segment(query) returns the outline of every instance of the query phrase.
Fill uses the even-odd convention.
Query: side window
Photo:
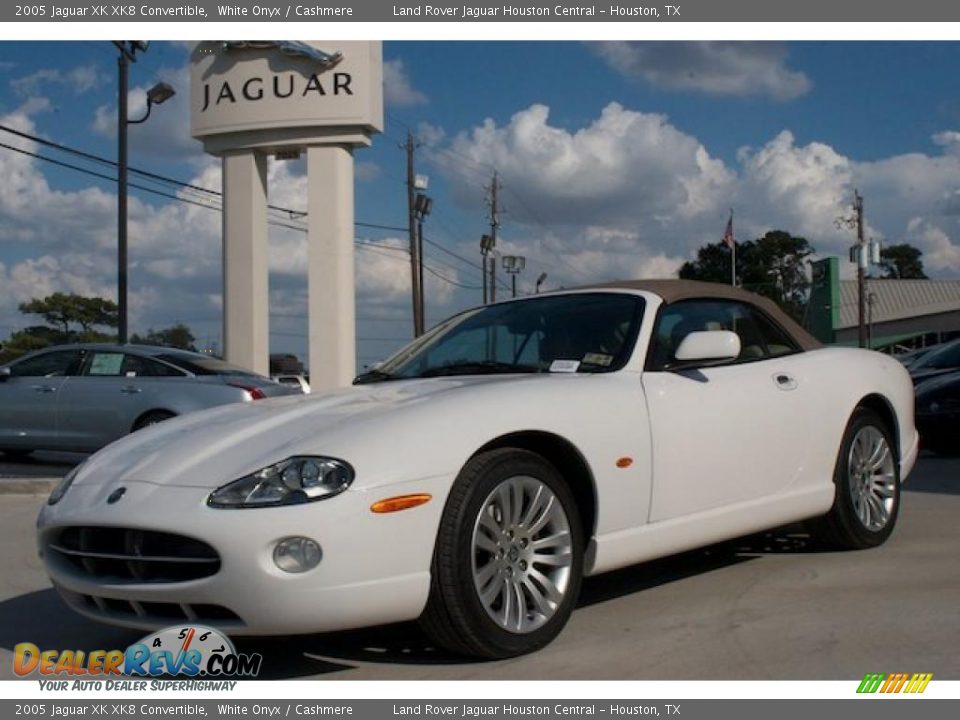
[[[12,376],[27,377],[56,377],[73,375],[77,374],[82,357],[82,351],[77,350],[62,350],[49,352],[15,363],[10,366]]]
[[[743,362],[789,354],[798,350],[796,343],[762,313],[748,304],[730,300],[682,300],[661,310],[648,359],[648,370],[667,370],[675,358],[675,352],[687,334],[697,331],[729,330],[738,334],[741,344],[741,351],[736,361]]]
[[[165,364],[149,358],[136,355],[126,354],[122,369],[122,374],[127,377],[182,377],[186,375],[184,372]]]
[[[754,309],[750,311],[766,348],[766,354],[770,357],[776,357],[796,352],[800,349],[796,342],[777,326],[765,315]]]

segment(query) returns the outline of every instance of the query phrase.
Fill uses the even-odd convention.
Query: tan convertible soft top
[[[691,299],[708,299],[713,298],[735,300],[755,305],[791,335],[800,347],[805,350],[811,350],[823,347],[822,343],[815,338],[771,300],[767,298],[730,285],[690,280],[655,279],[653,280],[632,280],[611,282],[574,288],[578,290],[601,289],[611,290],[621,289],[647,291],[659,296],[667,303]]]

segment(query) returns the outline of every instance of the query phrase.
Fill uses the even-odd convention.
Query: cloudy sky
[[[960,42],[755,43],[389,42],[385,46],[386,129],[357,159],[358,353],[361,365],[382,358],[410,336],[409,267],[403,233],[366,225],[405,226],[404,155],[398,146],[410,129],[419,139],[418,172],[428,175],[435,208],[426,225],[428,325],[481,300],[478,237],[487,230],[485,195],[495,169],[503,185],[500,250],[528,258],[519,290],[529,293],[538,274],[547,272],[546,288],[628,277],[668,277],[704,243],[718,241],[733,207],[738,239],[747,241],[774,227],[805,236],[821,255],[845,255],[854,235],[835,223],[849,213],[855,187],[864,195],[869,234],[886,242],[909,242],[921,248],[929,275],[960,278],[960,81],[946,69],[960,66]],[[111,160],[115,159],[115,51],[110,43],[1,43],[0,58],[0,337],[33,321],[17,312],[17,303],[58,291],[115,297],[116,212],[112,166],[22,138],[11,129]],[[220,340],[220,220],[216,195],[139,177],[130,207],[131,331],[140,332],[184,321],[204,345]],[[187,46],[156,41],[131,69],[131,115],[142,113],[145,89],[161,79],[174,84],[179,94],[131,132],[131,166],[219,192],[219,165],[189,137]],[[270,233],[272,351],[305,354],[305,235],[297,216],[273,211]],[[270,163],[270,204],[296,211],[306,209],[303,162]]]

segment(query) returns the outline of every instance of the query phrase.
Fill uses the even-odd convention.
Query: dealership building
[[[960,334],[960,280],[898,279],[867,278],[865,282],[866,306],[865,314],[869,346],[878,349],[899,345],[923,346],[950,339]],[[814,263],[807,325],[816,337],[825,343],[849,345],[856,345],[858,341],[858,282],[840,279],[839,258],[831,257]]]

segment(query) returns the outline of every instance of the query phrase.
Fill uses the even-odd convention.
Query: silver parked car
[[[133,345],[83,344],[48,348],[25,356],[0,367],[0,451],[21,456],[39,448],[85,452],[93,451],[135,430],[188,412],[233,402],[251,401],[272,396],[295,394],[295,390],[207,355],[168,348]]]

